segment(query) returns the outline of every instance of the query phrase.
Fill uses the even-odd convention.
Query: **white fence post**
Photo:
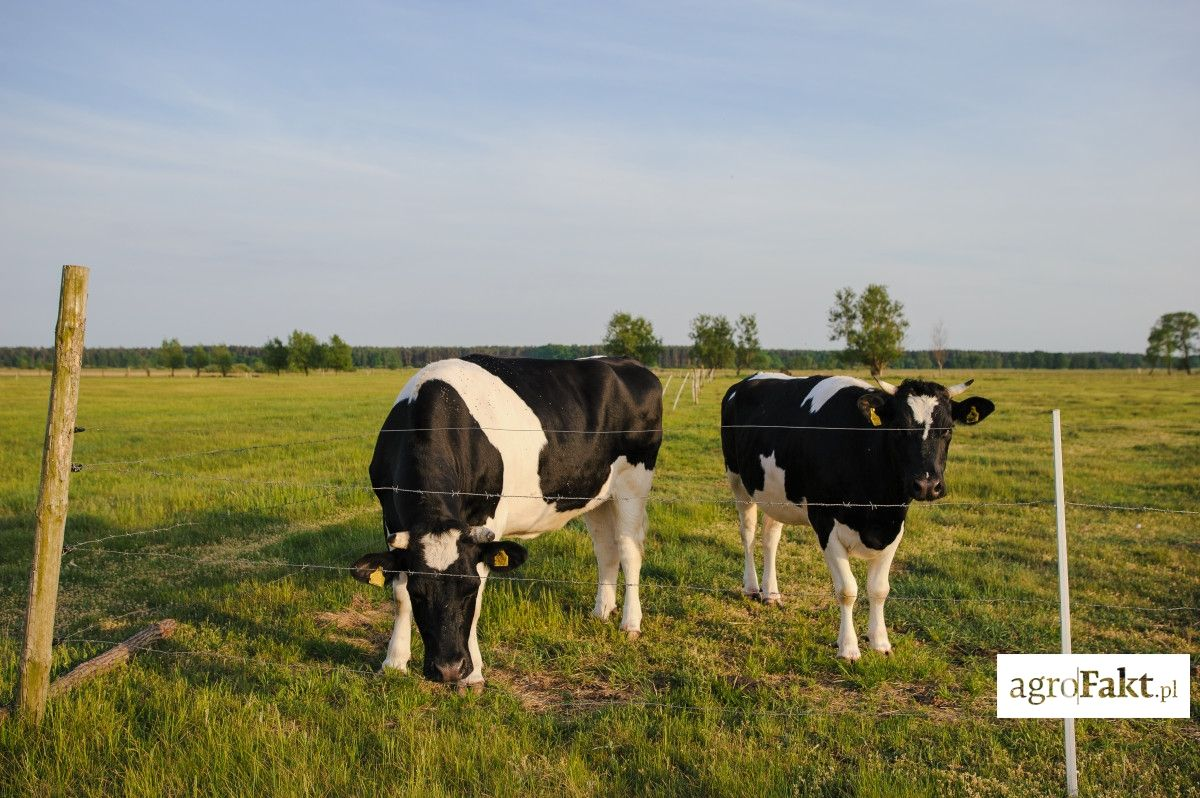
[[[676,409],[683,391],[689,380],[691,375],[687,374],[684,378],[680,385],[673,404],[672,410]]]
[[[1061,630],[1061,654],[1072,653],[1066,534],[1065,501],[1060,415],[1059,409],[1054,409],[1052,413],[1056,506],[1057,538],[1057,551],[1059,582]],[[1075,718],[1064,718],[1064,742],[1067,788],[1067,794],[1072,798],[1078,795],[1078,777],[1075,735]]]

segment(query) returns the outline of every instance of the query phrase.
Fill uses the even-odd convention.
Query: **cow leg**
[[[842,524],[836,523],[828,538],[824,551],[825,560],[830,571],[836,596],[840,605],[840,624],[838,642],[838,657],[851,661],[856,661],[861,657],[853,623],[853,607],[857,597],[857,585],[850,566],[848,553],[838,537],[837,528]]]
[[[593,616],[602,620],[607,620],[616,607],[616,586],[620,561],[616,538],[616,523],[615,512],[612,501],[608,501],[585,514],[584,518],[590,533],[597,562],[598,576],[598,584]]]
[[[468,651],[472,661],[472,672],[463,680],[463,684],[483,684],[484,680],[482,672],[482,658],[478,641],[478,624],[481,613],[481,609],[484,591],[487,582],[488,570],[483,564],[477,564],[476,570],[480,577],[480,583],[475,602],[474,613],[470,629],[468,643]]]
[[[626,469],[614,481],[612,491],[613,500],[607,503],[612,504],[615,521],[615,540],[621,567],[625,581],[625,591],[621,627],[633,640],[640,636],[642,616],[639,587],[645,537],[648,531],[647,498],[651,488],[653,472],[640,465]]]
[[[625,580],[624,604],[620,628],[626,631],[633,640],[639,635],[642,617],[639,591],[640,573],[643,555],[645,537],[648,527],[648,518],[644,501],[630,500],[616,502],[616,512],[618,520],[615,538],[621,567]]]
[[[868,639],[873,650],[890,655],[892,651],[884,618],[884,604],[890,591],[889,575],[893,557],[903,535],[903,526],[900,533],[892,543],[881,551],[877,557],[870,561],[868,568],[867,583],[870,609],[869,610]]]
[[[743,594],[756,599],[761,595],[756,569],[753,546],[758,518],[758,510],[756,504],[746,490],[739,476],[730,472],[727,475],[735,499],[739,522],[739,530],[743,545],[744,555],[743,584]],[[764,537],[764,554],[767,541]],[[764,579],[766,570],[764,561]]]
[[[778,586],[776,568],[776,555],[783,528],[783,523],[772,518],[764,512],[763,517],[763,539],[762,543],[764,560],[761,599],[768,604],[782,605],[782,598]]]
[[[392,636],[389,642],[383,668],[406,672],[411,656],[412,607],[407,587],[408,573],[401,573],[396,575],[393,581],[393,592],[397,611]]]

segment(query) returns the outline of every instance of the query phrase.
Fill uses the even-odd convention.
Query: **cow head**
[[[884,435],[893,466],[897,467],[905,495],[915,500],[930,501],[941,498],[946,492],[943,476],[954,423],[971,425],[979,423],[995,410],[992,401],[975,396],[957,402],[953,398],[966,390],[973,380],[948,388],[936,383],[917,380],[906,380],[898,387],[879,380],[880,389],[867,391],[858,400],[858,408],[872,426],[885,428],[893,433]]]
[[[424,675],[434,682],[457,682],[468,676],[478,664],[473,662],[468,643],[479,613],[481,578],[491,572],[502,572],[517,569],[527,558],[527,550],[516,542],[494,540],[494,534],[484,528],[466,531],[450,527],[435,532],[390,534],[388,552],[366,555],[353,564],[353,577],[360,581],[386,585],[396,578],[405,578],[414,618],[425,647]]]

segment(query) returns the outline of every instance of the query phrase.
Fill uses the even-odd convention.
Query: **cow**
[[[661,442],[662,388],[657,376],[633,359],[602,357],[563,361],[495,357],[476,354],[432,363],[419,370],[404,386],[379,432],[369,472],[381,508],[387,551],[363,556],[351,568],[356,580],[391,586],[397,613],[383,668],[405,672],[410,658],[411,623],[414,618],[425,647],[424,677],[481,689],[483,676],[477,629],[488,574],[514,570],[526,560],[527,550],[514,540],[534,538],[582,514],[591,537],[598,568],[598,585],[593,615],[606,620],[615,609],[618,568],[625,574],[625,595],[620,628],[636,639],[642,622],[638,583],[648,522],[646,503]]]
[[[883,606],[889,591],[889,569],[904,532],[906,514],[911,501],[933,501],[945,495],[944,470],[954,424],[976,425],[996,409],[992,402],[979,396],[954,401],[974,380],[947,388],[933,382],[909,379],[897,386],[878,380],[878,388],[850,376],[794,377],[776,373],[758,373],[732,386],[723,398],[721,439],[727,478],[735,498],[744,553],[743,593],[767,603],[782,603],[776,572],[776,553],[784,524],[809,524],[817,534],[840,606],[838,656],[851,662],[861,658],[852,615],[858,587],[848,561],[851,556],[868,560],[867,586],[869,601],[868,639],[872,649],[886,655],[892,652],[884,619]],[[762,583],[757,579],[753,546],[760,505],[764,513]]]

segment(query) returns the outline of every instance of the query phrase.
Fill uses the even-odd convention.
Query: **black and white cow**
[[[841,607],[838,656],[852,661],[861,657],[851,615],[858,588],[848,560],[852,556],[868,560],[869,640],[872,648],[887,655],[892,652],[882,610],[889,591],[889,569],[903,534],[908,505],[912,500],[932,501],[946,494],[943,476],[953,425],[979,423],[995,409],[992,401],[976,397],[954,401],[973,381],[947,388],[932,382],[905,380],[899,387],[880,381],[878,389],[857,378],[842,376],[793,377],[774,373],[758,373],[730,387],[722,406],[722,445],[727,474],[738,507],[745,558],[743,592],[773,604],[781,601],[776,572],[776,552],[784,524],[809,524],[816,531]],[[763,577],[760,585],[756,574],[753,547],[759,505],[763,510]]]
[[[593,615],[606,620],[616,607],[618,567],[625,573],[625,595],[621,628],[636,637],[642,621],[638,585],[647,520],[645,505],[661,440],[662,388],[657,376],[633,360],[612,358],[559,361],[470,356],[431,363],[415,374],[402,389],[378,437],[369,473],[382,509],[388,552],[366,555],[353,565],[358,580],[391,583],[398,613],[383,667],[405,671],[410,657],[411,622],[414,618],[425,646],[424,675],[431,680],[477,684],[483,681],[477,630],[484,586],[490,572],[515,569],[526,559],[526,550],[509,538],[533,538],[584,514],[598,563],[598,588]]]

